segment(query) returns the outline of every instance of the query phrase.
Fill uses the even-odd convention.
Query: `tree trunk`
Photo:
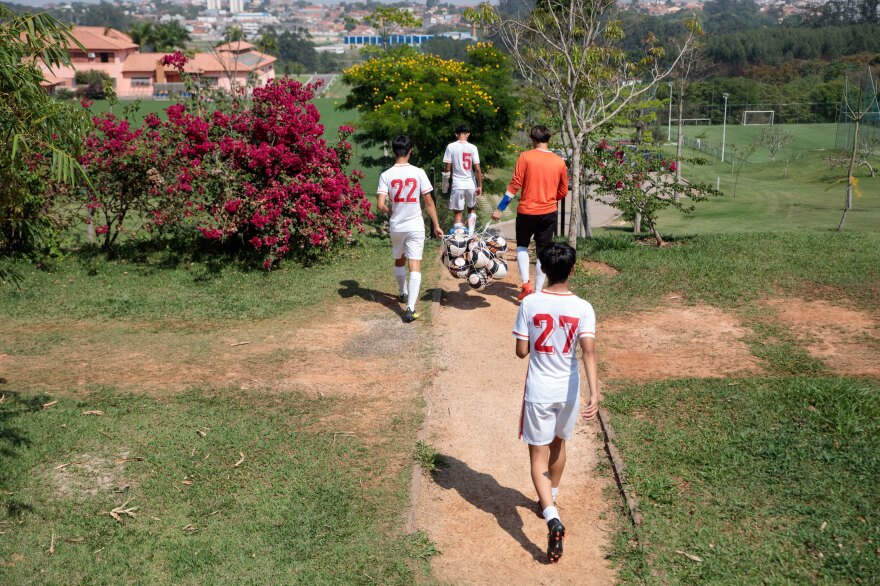
[[[683,92],[680,91],[678,107],[678,132],[676,148],[676,177],[677,181],[681,182],[681,170],[682,166],[681,161],[684,136],[683,135]],[[678,196],[676,195],[674,200],[678,201]]]
[[[89,244],[94,244],[95,239],[94,216],[93,209],[88,207],[87,212],[88,217],[87,232],[87,240]]]
[[[571,198],[570,207],[569,230],[568,240],[570,245],[576,248],[577,242],[577,238],[580,230],[582,207],[586,215],[586,237],[591,237],[591,231],[589,225],[589,212],[586,206],[586,200],[582,201],[582,183],[581,179],[582,169],[582,163],[581,159],[582,149],[582,144],[578,141],[573,141],[571,148],[571,181],[569,193]]]
[[[635,212],[635,217],[633,223],[633,234],[641,234],[642,215],[640,211]]]
[[[663,246],[664,242],[660,233],[656,226],[657,225],[653,223],[649,226],[658,248]]]
[[[850,161],[848,166],[847,187],[845,205],[841,219],[836,231],[842,231],[845,221],[847,213],[852,208],[853,174],[858,145],[861,118],[857,118],[855,121],[853,144]]]

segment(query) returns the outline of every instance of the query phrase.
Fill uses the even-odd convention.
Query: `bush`
[[[266,269],[287,255],[306,262],[314,261],[337,245],[347,242],[373,214],[359,184],[362,175],[358,170],[347,176],[342,168],[350,161],[352,127],[341,127],[338,142],[330,147],[324,139],[318,111],[311,102],[315,88],[282,78],[255,90],[249,107],[233,104],[228,111],[205,112],[198,104],[174,104],[166,109],[167,120],[148,114],[142,128],[131,129],[128,122],[107,114],[95,118],[95,133],[87,139],[87,152],[83,159],[97,188],[93,194],[85,194],[85,202],[104,222],[95,228],[109,248],[121,232],[142,226],[154,232],[197,230],[204,238],[237,247],[243,254],[256,253]]]
[[[74,82],[79,86],[76,92],[77,97],[92,100],[107,99],[107,94],[106,87],[110,84],[112,84],[112,80],[108,74],[102,71],[94,70],[88,70],[86,71],[78,71],[75,73]]]

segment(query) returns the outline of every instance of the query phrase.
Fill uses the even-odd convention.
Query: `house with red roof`
[[[97,70],[106,73],[114,82],[118,97],[140,97],[163,96],[173,92],[179,93],[184,90],[184,84],[178,71],[171,66],[162,66],[161,61],[165,53],[141,53],[138,46],[128,35],[112,28],[75,26],[72,30],[74,37],[84,46],[84,50],[74,44],[68,47],[71,55],[72,67],[59,67],[50,71],[42,64],[45,80],[44,87],[63,87],[71,89],[75,87],[74,78],[77,71]],[[250,77],[260,86],[275,77],[274,64],[277,58],[257,51],[253,44],[242,41],[222,44],[209,52],[194,53],[184,68],[185,73],[226,91],[245,86]]]

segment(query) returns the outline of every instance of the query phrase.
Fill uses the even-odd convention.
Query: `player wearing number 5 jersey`
[[[412,150],[412,141],[408,136],[402,135],[394,139],[391,146],[396,158],[396,164],[381,174],[377,191],[379,211],[390,214],[389,224],[395,275],[398,284],[400,301],[406,301],[406,309],[403,316],[404,322],[411,322],[419,317],[416,307],[421,280],[420,264],[422,257],[425,238],[425,229],[420,200],[424,199],[427,212],[433,223],[435,235],[439,238],[444,234],[440,228],[435,206],[431,194],[433,187],[422,169],[408,163]],[[409,265],[409,280],[407,285],[406,272],[407,260]]]
[[[565,467],[565,442],[572,438],[579,411],[580,381],[576,348],[581,347],[589,391],[589,399],[584,415],[588,420],[596,416],[599,396],[596,353],[594,348],[595,328],[595,315],[591,304],[568,291],[568,280],[575,263],[575,250],[567,244],[551,244],[540,251],[539,256],[549,284],[547,288],[525,298],[520,306],[513,332],[516,342],[516,355],[521,358],[530,356],[520,421],[520,436],[529,446],[531,475],[548,528],[548,559],[556,563],[562,554],[565,531],[555,505],[560,481]]]
[[[455,130],[457,141],[448,145],[444,154],[443,191],[447,191],[446,183],[451,176],[451,187],[449,207],[454,213],[454,228],[462,227],[463,212],[466,206],[468,210],[467,233],[473,233],[476,222],[476,216],[475,212],[476,200],[482,192],[482,176],[479,155],[477,147],[469,142],[470,128],[464,124],[459,124]]]

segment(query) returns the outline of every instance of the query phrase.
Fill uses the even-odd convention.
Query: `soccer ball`
[[[508,272],[508,264],[504,259],[495,258],[487,267],[487,271],[493,279],[501,279],[507,276]]]
[[[492,253],[496,255],[507,252],[508,248],[506,239],[501,236],[493,236],[484,241],[487,247]]]
[[[485,268],[493,258],[491,252],[481,244],[470,250],[469,259],[474,268],[479,269]]]
[[[450,273],[453,277],[462,279],[467,277],[469,267],[466,261],[462,256],[457,258],[451,259],[449,266]]]
[[[481,290],[488,284],[489,278],[485,270],[476,269],[469,272],[467,279],[469,285],[472,289]]]
[[[469,243],[466,235],[462,233],[462,234],[455,233],[448,238],[446,245],[449,255],[454,258],[461,257],[467,252]]]

